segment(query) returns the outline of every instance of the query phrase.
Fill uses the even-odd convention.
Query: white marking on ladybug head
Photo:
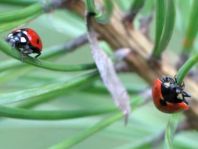
[[[168,88],[170,87],[170,82],[165,82],[164,85],[167,89]]]
[[[178,99],[182,100],[183,98],[183,96],[180,92],[177,96]]]
[[[8,33],[8,38],[10,38],[14,35],[11,33],[9,35]]]
[[[22,43],[26,43],[26,39],[23,37],[21,37],[20,40]]]

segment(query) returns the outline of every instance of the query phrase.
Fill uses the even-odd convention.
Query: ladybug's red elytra
[[[177,82],[177,80],[170,77],[165,77],[160,80],[161,79],[156,79],[153,86],[152,91],[153,101],[155,106],[161,111],[167,113],[172,113],[188,110],[189,108],[188,101],[187,103],[186,97],[190,97],[190,95],[186,92],[184,90],[184,83],[181,84],[183,85],[178,85]]]
[[[19,29],[15,30],[8,34],[6,41],[13,47],[17,49],[21,54],[25,55],[29,55],[33,53],[34,53],[38,54],[34,57],[37,58],[39,56],[40,56],[42,49],[42,42],[39,36],[33,29],[27,28],[21,28],[23,29]]]

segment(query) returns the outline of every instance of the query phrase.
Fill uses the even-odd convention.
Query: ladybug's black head
[[[190,97],[190,95],[186,93],[183,89],[184,89],[184,84],[180,85],[177,84],[177,80],[170,77],[165,77],[161,79],[162,83],[161,88],[162,95],[163,97],[165,102],[177,103],[186,102],[184,103],[188,104],[185,98],[186,97]]]
[[[16,48],[20,48],[27,44],[27,40],[28,42],[26,35],[24,33],[20,32],[20,30],[13,32],[9,34],[8,35],[6,39],[6,40],[11,46]]]
[[[14,47],[19,44],[20,40],[21,39],[17,36],[13,36],[15,35],[12,33],[11,33],[7,36],[6,41]]]

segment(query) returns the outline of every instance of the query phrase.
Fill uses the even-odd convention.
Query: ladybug
[[[186,97],[191,97],[188,93],[184,91],[184,83],[183,83],[180,85],[177,84],[177,82],[176,78],[166,77],[165,77],[160,80],[161,79],[156,79],[152,88],[152,93],[154,105],[161,111],[167,113],[173,113],[178,112],[189,109],[189,105],[186,99]]]
[[[34,53],[38,54],[34,57],[36,58],[40,56],[41,55],[42,47],[42,42],[39,36],[33,29],[27,28],[21,28],[23,29],[19,29],[15,30],[8,34],[6,40],[11,46],[15,48],[23,55],[28,55],[28,56],[33,53]]]

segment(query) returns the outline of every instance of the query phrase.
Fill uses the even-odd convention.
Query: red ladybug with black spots
[[[23,55],[29,55],[33,53],[37,54],[36,55],[35,58],[39,57],[41,55],[42,47],[42,42],[39,36],[33,29],[27,28],[21,28],[23,29],[19,29],[15,30],[8,34],[6,40],[11,46],[15,48]]]
[[[184,83],[181,84],[183,85],[178,85],[177,82],[177,80],[170,77],[163,77],[165,78],[155,80],[152,90],[153,101],[155,106],[161,111],[167,113],[173,113],[178,112],[189,109],[189,105],[186,99],[186,97],[190,97],[190,95],[186,92],[184,90]]]

